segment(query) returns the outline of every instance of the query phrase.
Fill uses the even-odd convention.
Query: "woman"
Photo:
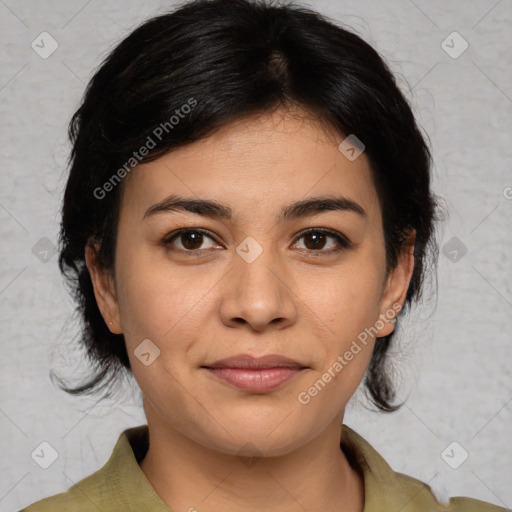
[[[410,110],[385,63],[366,42],[308,9],[244,0],[195,0],[170,13],[145,22],[114,49],[89,84],[81,107],[71,121],[72,162],[63,205],[60,266],[74,288],[83,321],[82,340],[99,371],[89,382],[68,392],[84,393],[107,388],[121,371],[131,371],[141,389],[147,424],[123,431],[106,466],[63,493],[32,504],[25,511],[276,511],[496,511],[505,509],[470,498],[453,498],[448,505],[439,502],[425,483],[393,471],[364,438],[342,423],[346,405],[362,380],[372,402],[384,412],[399,408],[385,363],[398,319],[421,294],[428,259],[438,253],[433,234],[440,207],[430,187],[430,153]]]

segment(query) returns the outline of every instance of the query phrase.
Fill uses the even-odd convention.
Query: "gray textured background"
[[[402,398],[408,397],[407,405],[392,416],[368,412],[357,399],[347,412],[345,422],[369,440],[394,469],[426,481],[441,496],[466,495],[512,508],[511,380],[512,302],[511,228],[512,218],[511,125],[512,103],[512,0],[419,0],[367,1],[317,0],[308,4],[353,28],[389,61],[432,144],[435,161],[435,190],[444,197],[451,217],[440,227],[439,240],[446,253],[440,255],[438,295],[414,312],[401,330],[401,352],[397,356]],[[174,2],[157,0],[70,0],[0,0],[0,39],[1,43],[0,92],[1,159],[0,164],[0,313],[2,366],[0,377],[0,511],[15,511],[41,498],[61,492],[105,463],[122,429],[145,422],[137,387],[126,385],[128,392],[107,402],[68,396],[53,385],[48,376],[51,367],[67,377],[85,375],[87,367],[72,340],[77,328],[71,317],[73,306],[65,290],[51,251],[57,237],[61,195],[64,185],[67,150],[66,127],[87,82],[108,50],[146,17],[171,8]],[[47,470],[37,466],[30,454],[44,440],[58,451],[58,459]],[[458,469],[451,469],[440,454],[454,440],[470,454]],[[459,58],[449,57],[440,44],[455,30],[470,44]],[[59,48],[45,60],[30,45],[44,31],[51,33]],[[454,243],[463,243],[468,249],[463,257]],[[461,46],[448,40],[454,51]]]

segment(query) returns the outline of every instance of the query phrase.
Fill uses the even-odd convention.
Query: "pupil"
[[[189,233],[182,234],[182,241],[183,246],[187,249],[195,249],[200,247],[202,242],[202,234],[193,232]],[[185,241],[184,243],[183,241],[184,239]]]
[[[321,234],[317,235],[313,234],[311,234],[306,237],[307,240],[314,240],[313,245],[313,247],[308,247],[307,243],[306,246],[310,249],[318,249],[321,244],[325,241],[325,235]]]

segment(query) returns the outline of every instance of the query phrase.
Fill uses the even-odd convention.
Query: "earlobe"
[[[91,244],[87,244],[85,254],[86,265],[90,275],[97,304],[102,316],[110,331],[115,334],[121,334],[122,332],[119,313],[119,309],[115,287],[112,277],[109,272],[101,268],[98,262],[98,247]]]
[[[414,249],[416,234],[415,230],[411,230],[404,244],[397,266],[391,272],[388,277],[381,302],[381,309],[379,317],[380,321],[380,325],[384,324],[377,337],[383,337],[392,333],[394,329],[396,318],[404,305],[407,293],[414,268]]]

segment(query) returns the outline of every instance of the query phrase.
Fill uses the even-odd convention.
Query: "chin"
[[[230,455],[235,455],[239,457],[248,457],[252,458],[265,457],[278,457],[286,455],[298,448],[301,444],[301,437],[299,437],[287,434],[271,439],[268,433],[260,432],[256,431],[253,436],[245,434],[246,435],[227,439],[220,439],[209,447],[213,450]],[[211,444],[212,439],[208,440]]]
[[[271,457],[276,457],[288,454],[315,436],[318,427],[315,423],[311,424],[309,420],[301,421],[296,414],[281,407],[264,408],[258,405],[258,410],[246,411],[244,415],[235,414],[230,420],[227,415],[222,423],[226,430],[219,427],[215,429],[215,437],[211,429],[206,430],[204,434],[204,440],[209,444],[211,448],[227,454],[250,457],[260,456]]]

